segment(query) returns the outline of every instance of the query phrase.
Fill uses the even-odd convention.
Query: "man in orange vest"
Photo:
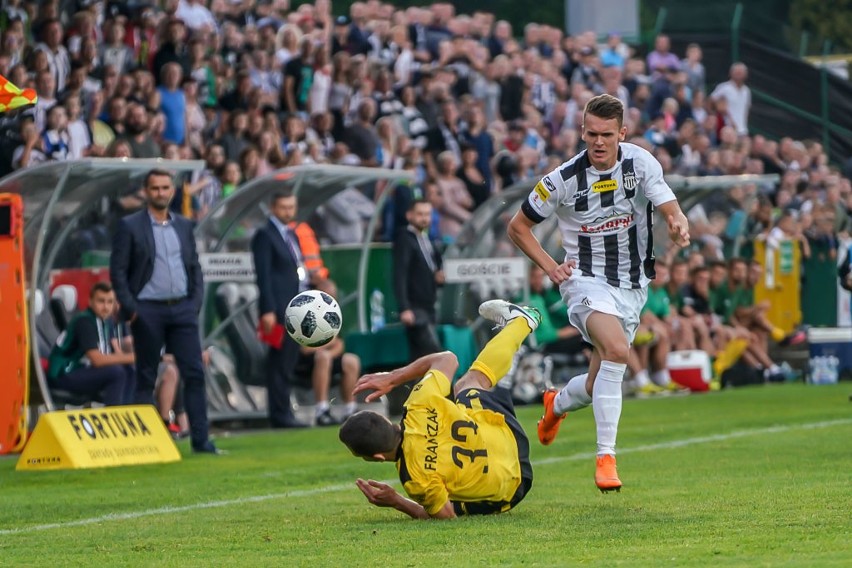
[[[320,247],[314,231],[308,223],[292,221],[289,225],[290,229],[294,231],[298,239],[300,249],[302,254],[304,265],[310,276],[310,281],[313,286],[317,286],[319,282],[327,280],[329,276],[329,272],[320,255]]]

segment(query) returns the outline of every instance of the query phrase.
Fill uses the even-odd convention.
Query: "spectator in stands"
[[[101,64],[112,66],[119,74],[129,73],[135,64],[132,50],[124,43],[126,32],[124,24],[119,19],[111,19],[106,21],[104,25],[105,31],[105,36],[104,41],[98,48],[98,58]]]
[[[57,91],[61,91],[65,88],[65,84],[71,71],[70,62],[70,57],[66,48],[63,43],[64,33],[62,23],[57,19],[53,18],[42,21],[41,30],[41,37],[42,41],[35,46],[35,50],[45,53],[47,57],[48,68],[55,81],[55,86]]]
[[[125,125],[126,135],[122,137],[130,144],[133,158],[153,158],[160,157],[161,153],[160,149],[150,133],[149,134],[150,118],[146,109],[142,104],[136,103],[132,103],[128,107]]]
[[[11,162],[12,168],[16,169],[23,168],[39,164],[48,160],[43,151],[42,138],[33,120],[29,117],[20,121],[20,138],[22,142],[13,152]]]
[[[459,116],[457,104],[449,98],[441,104],[441,114],[436,126],[429,131],[425,157],[428,170],[433,176],[437,176],[437,156],[443,152],[450,152],[456,163],[461,163],[461,145],[462,133],[459,127]]]
[[[777,250],[780,246],[781,242],[787,240],[792,240],[797,241],[800,247],[802,258],[806,259],[810,257],[810,245],[807,239],[804,235],[801,225],[797,219],[797,212],[792,209],[785,209],[780,215],[776,222],[774,227],[764,236],[767,246]]]
[[[68,159],[73,160],[92,154],[96,155],[103,150],[94,146],[91,133],[90,128],[83,119],[81,115],[82,110],[79,95],[72,95],[67,97],[63,104],[66,111],[68,123],[67,127],[68,139]]]
[[[601,51],[600,58],[601,65],[605,68],[612,67],[622,70],[626,64],[626,60],[629,55],[629,49],[622,41],[621,35],[616,32],[611,32],[607,35],[606,42],[606,47]]]
[[[383,168],[394,169],[399,169],[401,157],[398,151],[400,134],[398,131],[398,122],[392,116],[384,116],[376,121],[376,133],[379,140],[378,152],[379,156],[378,161],[378,166]]]
[[[150,69],[154,77],[159,81],[162,77],[162,69],[169,63],[178,63],[181,67],[185,75],[189,75],[191,70],[190,63],[190,57],[186,42],[187,32],[185,24],[183,20],[173,16],[166,23],[165,41],[161,44],[154,57]]]
[[[372,99],[368,98],[361,101],[357,109],[356,122],[345,130],[345,140],[348,146],[360,160],[360,165],[373,167],[378,165],[380,142],[373,124],[376,112],[375,103]]]
[[[703,57],[703,52],[699,44],[695,43],[690,43],[687,47],[686,52],[686,56],[681,63],[681,69],[686,75],[686,85],[692,93],[701,92],[705,92],[706,74],[702,61]]]
[[[287,62],[284,71],[284,84],[282,88],[282,108],[290,113],[310,113],[309,103],[314,71],[314,49],[312,41],[306,37],[301,40],[299,54]]]
[[[314,48],[313,59],[314,70],[313,73],[313,80],[310,88],[309,101],[308,105],[311,115],[322,114],[328,111],[332,85],[332,66],[329,60],[329,56],[327,46],[323,44],[319,44]]]
[[[595,48],[591,46],[585,46],[579,51],[580,57],[579,63],[575,68],[571,80],[571,84],[582,84],[589,90],[593,92],[602,92],[603,88],[603,82],[600,72],[600,63]]]
[[[37,129],[40,132],[45,128],[47,111],[57,104],[56,95],[56,81],[54,76],[49,69],[44,69],[36,73],[36,91],[38,95],[38,100],[32,111]],[[39,51],[38,53],[42,54],[45,52]]]
[[[165,116],[165,129],[163,133],[163,140],[172,142],[179,145],[184,145],[186,137],[187,103],[184,91],[181,87],[183,72],[181,66],[177,63],[172,62],[163,66],[162,71],[161,84],[158,90],[160,94],[160,105],[159,109]]]
[[[217,24],[211,12],[201,0],[179,0],[175,16],[180,19],[192,30],[216,31]]]
[[[725,109],[738,135],[743,136],[748,136],[748,118],[751,105],[751,92],[749,87],[745,84],[748,76],[748,68],[744,63],[738,62],[732,65],[729,73],[730,79],[716,86],[709,97],[718,105],[720,101],[724,100],[726,105]]]
[[[680,62],[677,56],[670,51],[670,38],[666,35],[660,34],[655,39],[655,49],[647,55],[647,69],[653,76],[657,77],[665,74],[669,69],[674,68],[678,69],[680,66]]]
[[[463,225],[470,219],[474,202],[464,183],[455,174],[459,163],[451,151],[444,151],[437,156],[436,163],[436,185],[437,191],[432,200],[432,204],[440,215],[440,234],[445,242],[452,243],[458,236]]]
[[[68,158],[70,137],[67,130],[68,122],[66,108],[58,103],[47,109],[45,127],[41,135],[41,148],[47,160],[52,161],[63,161]]]
[[[253,145],[248,145],[240,154],[238,162],[240,167],[242,181],[247,182],[265,173],[260,171],[259,166],[260,162],[258,149]]]
[[[503,55],[506,43],[512,38],[512,26],[507,20],[499,20],[494,25],[492,32],[489,36],[487,42],[490,53],[493,59],[502,54]]]
[[[64,334],[59,337],[49,356],[48,382],[51,387],[89,396],[109,406],[131,404],[136,387],[135,358],[132,349],[125,351],[122,342],[125,338],[120,335],[113,319],[116,309],[116,298],[112,286],[107,282],[98,282],[91,287],[89,298],[89,307],[72,320]]]
[[[431,222],[432,206],[428,201],[414,200],[410,205],[406,215],[408,225],[406,229],[397,232],[393,245],[393,271],[395,296],[397,301],[400,321],[405,325],[410,357],[412,360],[441,350],[435,329],[437,289],[443,282],[442,259],[440,254],[428,237],[427,231]]]
[[[226,198],[235,192],[242,179],[242,175],[239,163],[230,160],[225,162],[225,163],[219,171],[219,184],[221,187],[221,193],[220,198]]]
[[[238,109],[228,115],[228,127],[221,137],[216,143],[224,149],[227,160],[232,161],[238,160],[241,153],[250,143],[247,137],[246,132],[248,125],[248,118],[245,111]]]
[[[490,189],[489,180],[484,177],[477,166],[478,158],[478,153],[476,147],[469,143],[462,144],[462,162],[456,172],[456,177],[463,182],[472,201],[472,210],[474,210],[484,203],[490,196],[491,192]]]
[[[464,164],[465,157],[462,151],[462,166],[469,172],[468,178],[473,179],[477,177],[481,177],[483,181],[482,191],[474,195],[475,208],[483,202],[483,197],[487,197],[492,192],[492,173],[491,164],[494,154],[494,142],[487,129],[488,123],[485,114],[480,106],[473,106],[467,111],[465,119],[468,127],[462,134],[462,150],[465,144],[472,146],[476,152],[475,166],[479,171],[479,176],[474,173],[469,165]],[[466,157],[471,159],[470,155]]]

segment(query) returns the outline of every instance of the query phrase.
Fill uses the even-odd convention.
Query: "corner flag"
[[[31,89],[21,89],[0,75],[0,113],[9,111],[35,104],[38,99],[35,90]]]

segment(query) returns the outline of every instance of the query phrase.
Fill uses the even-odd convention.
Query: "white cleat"
[[[540,323],[542,318],[539,312],[536,308],[520,306],[507,301],[498,299],[483,302],[479,307],[479,313],[483,318],[491,321],[497,324],[497,327],[504,327],[510,321],[519,317],[523,317],[526,321],[532,331],[535,331]]]

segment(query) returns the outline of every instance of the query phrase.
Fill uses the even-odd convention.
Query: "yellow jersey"
[[[510,503],[521,482],[521,470],[517,440],[502,414],[482,407],[474,392],[467,391],[473,409],[448,399],[452,384],[444,374],[431,369],[415,386],[406,402],[402,423],[403,435],[401,451],[397,464],[400,479],[409,496],[424,507],[430,515],[436,514],[448,500],[459,503],[490,502],[498,505],[497,511],[511,509]]]

